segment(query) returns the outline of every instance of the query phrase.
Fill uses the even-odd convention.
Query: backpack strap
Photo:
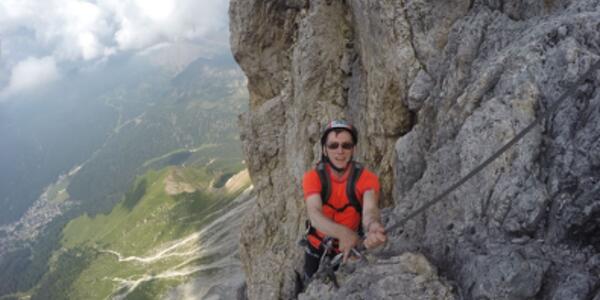
[[[326,205],[340,213],[350,206],[354,207],[360,216],[362,213],[362,206],[356,195],[356,184],[364,169],[363,165],[357,162],[353,161],[350,163],[352,164],[346,188],[346,192],[349,202],[341,208],[337,208],[328,203],[328,201],[331,195],[331,179],[328,171],[326,170],[325,163],[321,161],[317,165],[316,169],[321,183],[321,195],[322,205]]]
[[[346,209],[351,206],[356,210],[362,220],[362,206],[356,195],[356,184],[364,169],[363,165],[357,162],[353,161],[352,162],[351,170],[348,178],[346,191],[348,202],[342,208],[337,208],[327,202],[331,195],[331,179],[324,162],[322,161],[317,164],[316,168],[321,184],[321,193],[320,193],[322,204],[330,207],[338,212],[342,212]],[[316,229],[311,225],[309,220],[306,220],[306,226],[307,232],[306,236],[312,235],[322,242],[322,239],[316,233]],[[358,233],[361,237],[364,235],[362,226],[359,225]]]
[[[347,184],[347,188],[346,192],[348,200],[350,205],[352,205],[362,218],[362,206],[360,202],[356,196],[356,183],[361,175],[364,168],[360,163],[356,162],[352,162],[352,169]]]
[[[319,176],[320,181],[321,185],[321,194],[320,192],[321,200],[323,205],[327,205],[331,194],[331,179],[328,172],[327,172],[325,164],[322,160],[317,165],[316,170]]]

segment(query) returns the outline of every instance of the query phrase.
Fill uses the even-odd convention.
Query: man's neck
[[[348,167],[350,163],[350,162],[342,169],[344,170],[338,171],[330,166],[329,167],[330,171],[331,169],[331,174],[335,176],[338,180],[339,179],[343,178],[345,174],[349,168]]]

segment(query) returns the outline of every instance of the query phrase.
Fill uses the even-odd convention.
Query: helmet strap
[[[323,153],[322,158],[322,160],[330,165],[330,167],[336,171],[336,172],[341,173],[345,172],[348,168],[350,164],[352,161],[352,156],[351,158],[347,165],[343,168],[339,168],[332,163],[328,156],[325,156]]]

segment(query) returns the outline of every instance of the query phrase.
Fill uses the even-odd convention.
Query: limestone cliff
[[[247,215],[241,239],[241,254],[248,283],[247,294],[250,299],[290,298],[293,285],[293,268],[299,268],[302,253],[295,243],[303,232],[304,208],[300,187],[302,175],[320,156],[318,141],[320,127],[333,118],[347,118],[360,128],[358,158],[381,177],[387,225],[421,205],[466,174],[547,109],[564,90],[600,58],[600,1],[596,0],[395,0],[230,0],[231,40],[233,54],[247,76],[251,110],[241,117],[242,138],[250,174],[259,196],[255,207]],[[441,202],[390,235],[390,243],[374,254],[375,264],[346,272],[343,283],[364,282],[363,289],[324,290],[312,285],[303,297],[425,299],[433,294],[440,299],[600,299],[600,237],[600,106],[600,76],[597,71],[559,110],[493,163]],[[431,262],[418,260],[431,269],[421,295],[398,289],[406,273],[422,278],[409,271],[418,251]],[[388,279],[389,284],[368,285],[369,281]],[[382,268],[377,261],[387,262]]]

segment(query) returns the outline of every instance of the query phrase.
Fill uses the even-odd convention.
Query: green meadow
[[[61,249],[54,253],[50,261],[50,268],[34,291],[32,299],[104,299],[114,297],[129,299],[146,299],[151,295],[159,295],[190,278],[201,264],[210,263],[210,257],[199,256],[201,249],[197,232],[219,215],[219,211],[227,206],[250,185],[249,177],[242,172],[244,166],[240,161],[220,160],[203,167],[193,166],[186,167],[170,166],[157,170],[150,170],[136,179],[135,183],[110,213],[93,216],[83,215],[69,222],[62,232]],[[240,181],[236,189],[228,189],[224,183],[236,173],[241,173],[233,179]]]

